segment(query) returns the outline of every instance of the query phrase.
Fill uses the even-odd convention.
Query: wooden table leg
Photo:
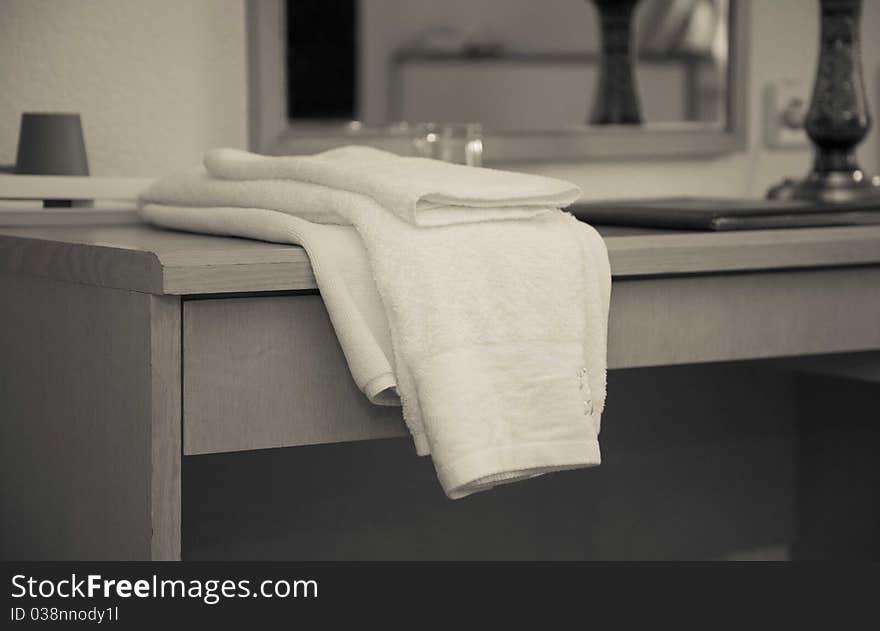
[[[0,559],[180,559],[181,368],[180,353],[180,299],[31,277],[0,275],[0,349],[0,533]]]

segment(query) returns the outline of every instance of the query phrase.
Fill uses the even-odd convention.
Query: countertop
[[[0,211],[0,271],[156,294],[185,295],[311,290],[317,289],[307,254],[297,246],[185,233],[155,228],[141,223],[132,211],[49,210]],[[880,265],[880,225],[799,229],[726,232],[692,232],[611,227],[598,227],[608,247],[613,279],[831,267]]]

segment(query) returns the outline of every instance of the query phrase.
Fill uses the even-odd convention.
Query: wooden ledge
[[[164,230],[141,224],[132,211],[86,211],[65,209],[61,211],[0,212],[0,271],[156,294],[186,295],[309,290],[317,289],[308,258],[301,247],[233,238],[217,237]],[[609,252],[614,279],[848,266],[880,265],[880,226],[860,226],[718,233],[670,231],[601,227]]]

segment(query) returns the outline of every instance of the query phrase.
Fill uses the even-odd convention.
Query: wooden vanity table
[[[0,218],[0,471],[0,558],[180,559],[181,555],[181,467],[184,456],[375,439],[405,435],[399,409],[371,406],[353,384],[316,287],[307,256],[299,247],[164,231],[140,224],[130,212],[4,213]],[[880,226],[720,233],[689,233],[611,228],[603,229],[611,260],[613,285],[608,348],[610,369],[803,356],[880,349]]]

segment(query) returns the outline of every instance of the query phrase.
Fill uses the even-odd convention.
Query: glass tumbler
[[[416,155],[420,157],[431,158],[453,163],[477,167],[482,165],[482,126],[478,123],[421,123],[414,126],[413,147]]]

